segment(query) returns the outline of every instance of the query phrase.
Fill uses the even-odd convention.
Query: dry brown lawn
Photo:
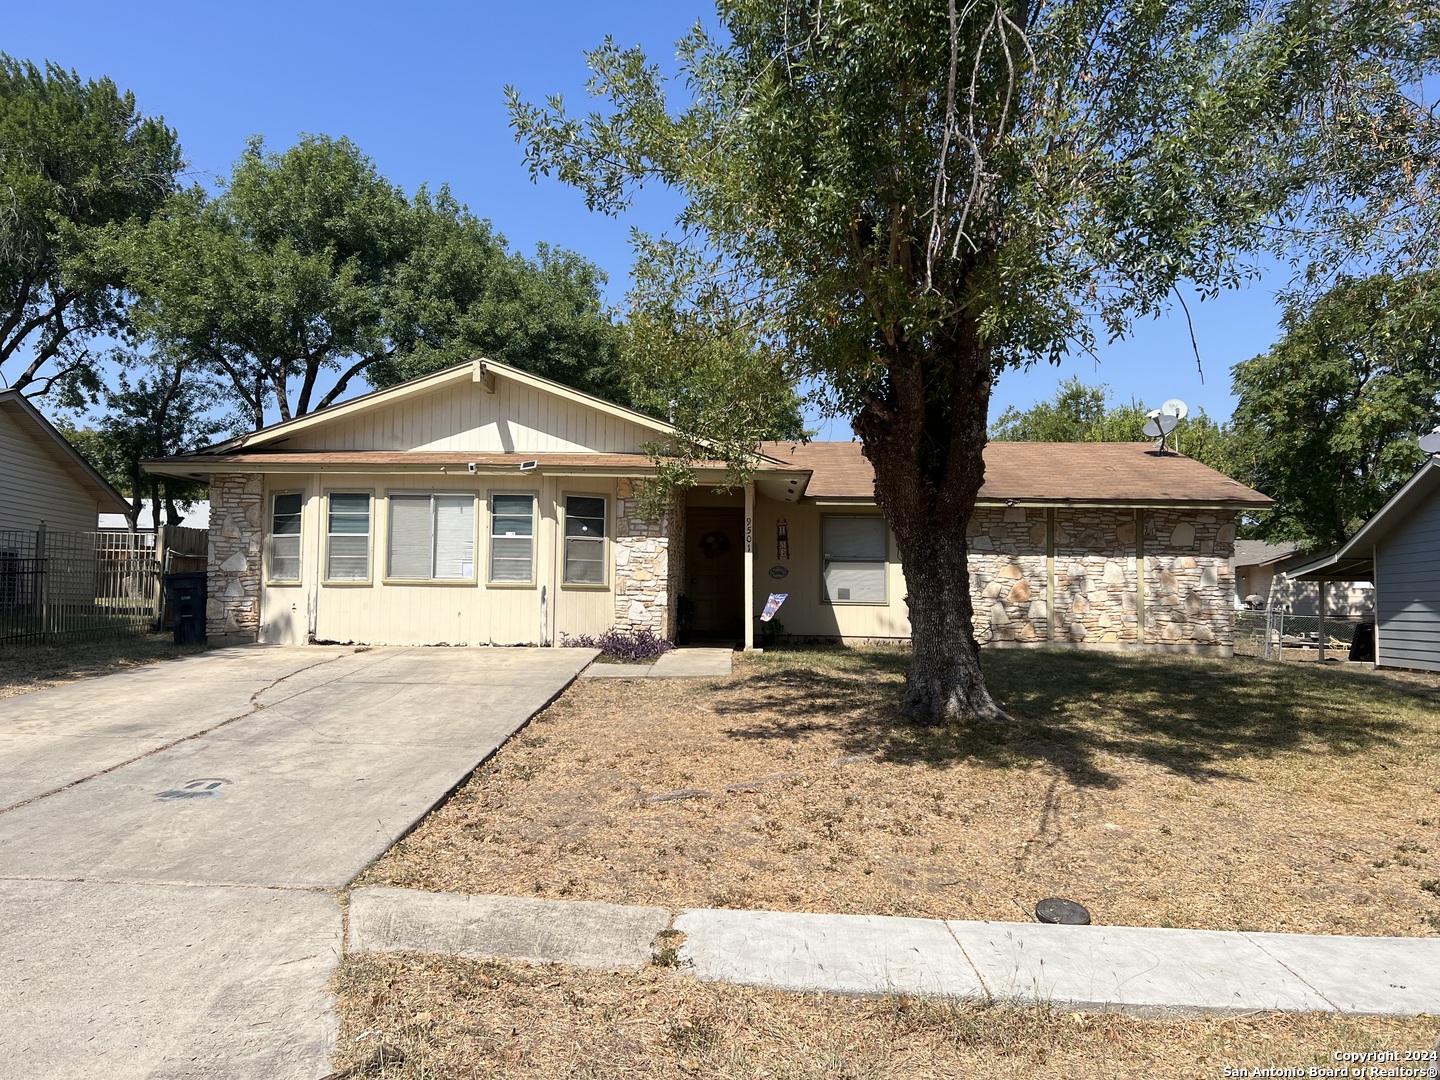
[[[44,645],[0,646],[0,698],[14,696],[85,678],[108,674],[204,651],[205,646],[175,646],[170,634],[151,634],[139,636],[124,636],[102,640]]]
[[[1436,1019],[1337,1018],[1303,1014],[1165,1019],[964,1004],[904,998],[866,999],[796,994],[703,983],[664,969],[618,974],[400,954],[348,957],[336,977],[341,1025],[335,1075],[359,1078],[451,1078],[493,1076],[548,1078],[683,1077],[783,1077],[792,1080],[857,1080],[887,1077],[928,1080],[973,1076],[1098,1079],[1122,1076],[1212,1079],[1227,1066],[1293,1068],[1334,1065],[1334,1051],[1429,1050],[1440,1024]]]
[[[363,877],[362,883],[688,907],[727,907],[997,920],[1029,920],[1036,899],[1057,894],[1081,901],[1103,924],[1378,935],[1440,934],[1440,680],[1258,661],[1074,652],[993,652],[985,660],[992,687],[1016,720],[1008,726],[924,728],[902,723],[896,713],[907,655],[898,649],[782,651],[740,660],[731,681],[579,681]]]

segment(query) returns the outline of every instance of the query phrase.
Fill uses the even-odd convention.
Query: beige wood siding
[[[0,529],[35,530],[43,519],[49,529],[73,531],[96,531],[98,524],[98,500],[44,447],[39,445],[4,412],[0,410],[0,495]]]
[[[888,536],[887,599],[885,604],[824,603],[821,599],[821,521],[824,514],[854,515],[878,514],[876,507],[825,507],[808,504],[788,504],[757,497],[755,511],[755,554],[754,611],[759,615],[770,592],[790,594],[777,616],[788,636],[859,639],[908,639],[910,633],[903,576],[892,534]],[[787,521],[789,559],[780,559],[777,548],[777,520],[782,517]],[[774,566],[784,566],[788,572],[784,578],[776,579],[769,574]]]
[[[281,449],[408,451],[455,451],[540,453],[591,452],[608,453],[634,452],[657,435],[650,429],[501,377],[493,394],[474,382],[460,384],[302,432],[276,446]]]
[[[295,644],[309,640],[394,645],[458,644],[532,645],[557,641],[560,635],[599,634],[614,624],[613,548],[607,548],[607,585],[603,588],[573,588],[560,583],[558,519],[563,492],[604,495],[613,522],[615,493],[614,482],[533,476],[378,475],[329,473],[311,476],[266,478],[265,529],[274,492],[303,490],[302,579],[297,585],[264,584],[262,596],[260,641]],[[475,579],[464,582],[413,583],[386,580],[389,539],[389,493],[471,494],[475,499]],[[488,582],[490,520],[489,495],[499,491],[537,495],[533,584],[497,585]],[[371,572],[369,582],[336,583],[323,581],[326,533],[326,492],[371,491]]]

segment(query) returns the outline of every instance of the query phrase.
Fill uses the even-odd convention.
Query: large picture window
[[[828,603],[886,603],[888,531],[883,518],[878,516],[849,517],[841,516],[825,516],[822,523],[822,576],[823,598]]]
[[[535,495],[498,493],[491,497],[490,581],[499,584],[532,584],[534,579]]]
[[[272,504],[269,561],[269,580],[276,582],[299,582],[301,578],[301,521],[303,502],[302,493],[277,493],[272,496]]]
[[[564,557],[564,584],[602,585],[606,584],[606,499],[602,497],[584,496],[567,496],[565,503]]]
[[[389,578],[414,581],[465,581],[474,579],[474,497],[470,495],[391,494],[389,498],[390,514],[389,537]]]
[[[367,493],[336,493],[328,495],[327,550],[326,581],[368,581],[370,576],[371,496]]]

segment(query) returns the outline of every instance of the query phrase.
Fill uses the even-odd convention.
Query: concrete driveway
[[[326,983],[340,954],[341,916],[334,894],[403,834],[524,722],[566,687],[595,654],[585,649],[383,649],[247,647],[224,650],[0,701],[0,1016],[0,1077],[321,1077],[334,1034]]]

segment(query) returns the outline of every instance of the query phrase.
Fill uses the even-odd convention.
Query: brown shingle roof
[[[991,441],[985,449],[986,479],[979,496],[982,501],[1161,503],[1228,503],[1261,506],[1271,503],[1265,496],[1192,459],[1174,453],[1158,454],[1150,443],[1036,443]],[[813,472],[805,496],[816,498],[873,498],[873,470],[857,442],[763,443],[761,452]]]

